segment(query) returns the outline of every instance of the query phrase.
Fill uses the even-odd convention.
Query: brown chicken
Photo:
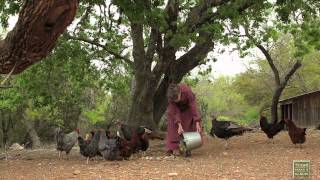
[[[306,136],[305,138],[306,132],[306,128],[300,128],[295,125],[294,122],[288,119],[284,119],[285,122],[288,127],[288,133],[293,144],[296,146],[296,144],[300,144],[300,147],[302,147],[302,145],[306,140]]]

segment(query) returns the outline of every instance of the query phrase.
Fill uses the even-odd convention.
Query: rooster
[[[229,148],[228,147],[228,139],[234,136],[238,136],[243,134],[244,132],[248,131],[252,131],[252,129],[241,126],[233,122],[229,121],[217,121],[216,117],[214,116],[212,116],[212,127],[210,133],[210,135],[214,137],[214,135],[218,137],[226,140],[225,149]]]
[[[136,127],[127,125],[122,123],[117,124],[119,125],[120,133],[118,130],[117,135],[120,137],[126,140],[130,145],[130,147],[133,153],[136,153],[140,151],[144,152],[148,149],[149,145],[149,136],[153,138],[157,138],[159,139],[162,137],[158,137],[156,134],[155,136],[153,132],[151,129],[141,126]]]
[[[88,163],[90,158],[94,157],[98,155],[101,155],[99,151],[98,152],[98,148],[100,137],[100,131],[99,131],[95,133],[90,133],[94,135],[93,136],[91,139],[83,139],[80,135],[78,138],[78,142],[80,149],[80,154],[87,158],[87,165]]]
[[[119,147],[120,155],[122,158],[128,160],[133,153],[132,147],[130,142],[125,139],[126,138],[122,138],[118,136],[116,137],[118,146]]]
[[[296,146],[296,144],[300,144],[300,147],[302,147],[302,145],[306,140],[306,136],[305,138],[306,132],[306,128],[300,128],[295,125],[293,121],[285,118],[284,121],[288,127],[288,133],[293,144]]]
[[[133,153],[141,151],[144,152],[149,148],[149,138],[147,134],[151,134],[151,130],[148,129],[143,127],[137,127],[132,135],[132,137],[130,141],[132,147]]]
[[[59,128],[56,132],[55,136],[56,142],[56,147],[59,152],[59,159],[61,155],[62,150],[63,151],[67,152],[66,153],[67,156],[77,141],[77,139],[79,135],[79,130],[78,128],[71,132],[67,134],[66,134]]]
[[[266,134],[269,139],[273,140],[273,137],[279,133],[280,131],[284,129],[284,123],[286,122],[282,121],[278,122],[280,123],[268,123],[268,121],[266,117],[262,116],[260,118],[260,126],[262,131]]]

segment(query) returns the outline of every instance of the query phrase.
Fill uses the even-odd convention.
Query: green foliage
[[[202,103],[206,106],[206,112],[203,118],[204,122],[206,120],[205,127],[211,127],[211,119],[210,114],[214,114],[222,120],[221,118],[225,117],[230,120],[231,119],[237,121],[244,118],[245,112],[248,106],[248,105],[244,100],[243,95],[237,93],[233,86],[234,79],[228,77],[223,77],[223,76],[213,80],[210,84],[208,81],[200,81],[195,88],[194,87],[198,99],[201,99]]]
[[[241,124],[250,125],[256,125],[258,122],[258,120],[260,116],[259,109],[256,107],[248,107],[244,113],[244,115],[242,119],[240,121]]]
[[[185,77],[182,81],[182,83],[184,83],[191,87],[192,87],[196,86],[199,81],[199,78],[195,77],[197,78],[193,78],[189,76],[190,77]]]
[[[19,12],[20,8],[22,5],[22,1],[20,0],[11,0],[10,2],[2,0],[1,2],[0,0],[0,24],[4,29],[8,27],[8,20],[11,15],[15,15]]]
[[[108,105],[106,100],[105,99],[101,102],[97,103],[95,108],[91,109],[89,109],[83,113],[84,115],[91,123],[96,124],[96,123],[105,121],[105,114],[107,110],[107,108],[106,108]]]

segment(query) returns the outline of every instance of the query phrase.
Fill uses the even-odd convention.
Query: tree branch
[[[166,6],[165,11],[167,12],[168,16],[166,19],[168,26],[169,31],[170,29],[170,33],[166,33],[164,39],[164,45],[165,47],[169,46],[169,44],[172,38],[175,34],[177,30],[177,20],[179,12],[179,2],[176,0],[168,0],[168,2]]]
[[[156,49],[157,46],[156,46],[158,38],[158,34],[159,34],[158,30],[157,30],[153,28],[152,27],[150,34],[150,40],[148,44],[148,47],[146,53],[146,58],[148,62],[152,63],[153,59]]]
[[[214,47],[214,43],[213,41],[207,33],[202,32],[201,34],[200,32],[200,38],[205,40],[205,42],[201,43],[197,43],[195,46],[177,60],[177,65],[175,69],[175,71],[179,72],[186,73],[193,69],[195,67],[199,65],[200,63]]]
[[[135,65],[137,68],[138,69],[143,68],[143,64],[145,63],[146,56],[144,48],[143,28],[143,25],[139,23],[132,23],[131,26],[131,35],[133,43],[133,56],[135,64]]]
[[[209,9],[215,7],[216,7],[229,3],[234,3],[230,0],[204,0],[202,4],[201,2],[198,6],[194,7],[188,15],[187,21],[186,21],[188,32],[193,32],[197,29],[198,29],[203,25],[207,23],[211,23],[215,21],[219,18],[221,19],[232,18],[221,15],[219,12],[211,12],[213,11]],[[254,1],[248,0],[242,2],[241,6],[240,6],[236,9],[234,9],[234,11],[238,11],[240,13],[244,11],[253,5],[254,5]]]
[[[16,63],[17,66],[12,74],[16,74],[21,72],[31,65],[39,61],[48,56],[48,55],[53,49],[58,38],[73,20],[76,14],[78,2],[77,0],[56,0],[46,1],[35,0],[31,1],[25,1],[19,15],[18,21],[12,31],[8,33],[5,39],[0,41],[0,73],[8,74]]]
[[[167,29],[170,29],[170,33],[165,33],[163,41],[160,33],[157,37],[157,45],[156,50],[159,56],[158,62],[157,63],[153,70],[154,77],[155,81],[158,81],[164,73],[165,71],[170,65],[172,63],[176,60],[175,59],[176,48],[171,45],[170,43],[172,39],[176,33],[177,29],[177,20],[179,12],[179,2],[175,0],[168,0],[165,10],[167,12],[168,16],[166,20],[169,28]]]
[[[82,31],[82,27],[89,18],[89,16],[93,10],[93,5],[91,4],[89,4],[86,8],[84,15],[81,17],[79,21],[76,25],[73,31],[73,33],[74,35],[77,30]]]
[[[261,52],[263,53],[267,60],[274,74],[275,80],[278,86],[279,84],[280,86],[281,80],[280,82],[280,77],[279,72],[274,63],[274,61],[271,56],[268,50],[267,50],[260,44],[256,44],[257,48],[260,49]]]
[[[249,32],[248,27],[245,25],[244,27],[246,36],[248,37],[250,41],[252,41],[257,48],[263,53],[266,58],[269,65],[274,74],[275,81],[278,86],[281,84],[280,75],[278,70],[274,63],[274,61],[270,54],[268,50],[254,39]]]
[[[82,37],[78,37],[72,36],[69,34],[65,33],[64,36],[68,39],[70,39],[84,42],[101,48],[110,54],[117,58],[122,60],[126,63],[130,65],[132,68],[133,66],[133,62],[129,59],[109,49],[108,45],[106,44],[104,45],[97,42],[93,40],[87,39]]]
[[[210,8],[218,6],[226,3],[232,1],[230,0],[202,0],[204,1],[200,1],[200,2],[198,5],[191,9],[190,13],[188,15],[186,22],[188,32],[192,32],[203,24],[210,19],[211,16],[214,16],[214,13],[209,14],[211,13],[207,10]]]
[[[17,64],[15,64],[12,69],[9,73],[8,75],[7,73],[7,75],[4,79],[0,84],[0,87],[5,87],[3,86],[12,74],[13,73],[15,69]]]
[[[283,81],[282,83],[281,81],[281,86],[285,86],[284,87],[288,84],[287,83],[291,77],[301,66],[302,65],[300,60],[297,60],[291,69],[286,75]]]

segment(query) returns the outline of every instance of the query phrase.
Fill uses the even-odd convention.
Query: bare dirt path
[[[20,151],[10,152],[9,160],[0,160],[0,179],[7,179],[11,180],[16,179],[91,179],[164,179],[244,179],[248,180],[253,179],[292,179],[292,160],[311,160],[311,169],[312,179],[320,179],[320,131],[310,130],[307,133],[307,140],[302,149],[294,147],[289,138],[287,132],[281,132],[274,140],[274,144],[268,143],[265,134],[260,132],[248,133],[243,136],[231,138],[229,142],[229,150],[224,150],[224,141],[216,138],[207,137],[205,145],[201,148],[192,152],[192,158],[187,158],[179,157],[167,159],[163,159],[164,149],[164,142],[158,141],[153,141],[151,147],[146,154],[146,157],[135,157],[129,161],[109,162],[98,158],[93,160],[87,165],[85,158],[80,156],[78,148],[74,148],[68,158],[65,156],[58,160],[58,154],[52,146],[52,148],[29,151],[24,150]],[[174,176],[170,176],[172,172]]]

